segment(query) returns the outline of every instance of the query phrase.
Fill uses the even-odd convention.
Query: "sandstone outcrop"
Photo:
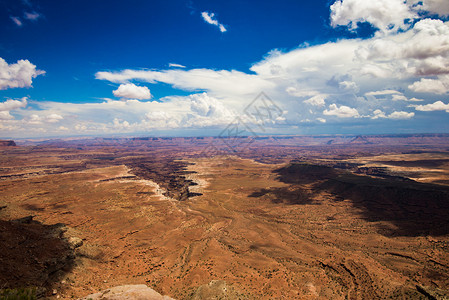
[[[95,300],[99,299],[104,300],[118,300],[122,299],[135,300],[175,300],[172,298],[167,296],[163,296],[157,292],[147,286],[143,284],[138,285],[126,285],[114,287],[94,294],[88,295],[80,300],[88,300],[90,299]]]

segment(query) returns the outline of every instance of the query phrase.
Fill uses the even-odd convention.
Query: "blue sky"
[[[0,136],[10,138],[79,135],[193,135],[216,135],[239,115],[242,122],[253,122],[243,111],[261,91],[269,96],[283,111],[281,116],[264,123],[264,133],[283,134],[448,132],[449,50],[449,4],[443,0],[380,0],[375,2],[359,0],[303,1],[147,1],[140,0],[118,1],[76,1],[0,0]]]

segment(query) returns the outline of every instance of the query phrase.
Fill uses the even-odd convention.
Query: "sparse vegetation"
[[[34,286],[29,288],[5,289],[0,289],[0,300],[33,300],[37,299],[37,294],[36,290],[37,290]]]

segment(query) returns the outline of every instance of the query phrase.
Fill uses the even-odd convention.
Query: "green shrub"
[[[0,300],[33,300],[37,299],[36,290],[37,289],[33,287],[31,288],[27,288],[7,289],[0,289]]]

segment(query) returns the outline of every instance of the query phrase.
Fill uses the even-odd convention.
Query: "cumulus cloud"
[[[63,118],[61,115],[55,113],[44,115],[32,114],[24,120],[25,122],[29,124],[40,125],[44,123],[57,123],[64,119]]]
[[[121,84],[118,88],[118,89],[113,91],[114,96],[122,98],[135,99],[143,100],[144,99],[150,99],[152,96],[148,87],[144,86],[136,86],[136,85],[132,83],[128,83],[126,84]]]
[[[331,24],[333,27],[340,26],[347,26],[350,30],[354,30],[358,28],[358,24],[366,22],[370,24],[384,33],[388,33],[395,32],[399,30],[407,30],[413,22],[412,21],[420,18],[427,13],[440,15],[444,17],[449,15],[449,2],[445,0],[379,0],[375,1],[355,0],[337,0],[331,6]]]
[[[440,80],[441,79],[431,79],[423,78],[419,80],[408,86],[409,89],[416,92],[430,93],[437,94],[444,94],[448,92],[449,90],[449,81],[447,75]]]
[[[445,111],[449,113],[449,104],[446,104],[441,101],[437,101],[431,104],[414,106],[416,107],[414,108],[419,111]]]
[[[393,94],[392,96],[392,100],[395,101],[409,101],[409,100],[405,95],[401,94]]]
[[[352,81],[348,81],[347,80],[339,82],[339,85],[340,89],[347,91],[356,92],[358,92],[359,89],[356,83]]]
[[[220,23],[214,18],[216,14],[207,12],[202,12],[201,15],[204,21],[212,25],[214,25],[218,27],[221,32],[226,32],[227,30],[224,26],[224,25]]]
[[[396,111],[392,113],[388,116],[388,118],[393,119],[399,120],[402,119],[409,119],[413,117],[414,117],[415,114],[412,112],[398,111]]]
[[[9,99],[4,102],[0,103],[0,121],[3,120],[11,120],[15,118],[10,114],[10,111],[15,110],[26,107],[27,105],[27,99],[28,98],[24,97],[22,99],[18,100],[13,99]]]
[[[386,117],[385,113],[381,110],[380,109],[376,109],[373,113],[373,116],[370,118],[373,119],[386,118]]]
[[[120,131],[128,130],[131,126],[129,122],[125,120],[121,120],[115,117],[112,123],[113,128],[114,128]]]
[[[414,19],[417,15],[409,9],[410,8],[404,0],[378,0],[374,1],[358,0],[338,0],[330,6],[331,12],[331,25],[335,27],[338,26],[348,26],[352,31],[358,27],[358,23],[367,22],[384,32],[393,31],[400,29],[406,29],[410,26],[404,21],[407,20]]]
[[[27,103],[27,98],[25,97],[19,100],[11,99],[9,99],[4,102],[0,103],[0,111],[10,111],[15,109],[22,108],[26,107]]]
[[[335,104],[331,104],[328,110],[324,110],[323,113],[324,115],[335,116],[339,118],[351,118],[358,117],[360,116],[358,111],[356,110],[358,109],[348,107],[343,105],[339,107]]]
[[[63,119],[64,118],[60,115],[56,114],[51,114],[46,116],[45,117],[45,121],[49,123],[56,123]]]
[[[418,76],[436,76],[449,73],[449,23],[440,20],[424,19],[416,23],[412,29],[402,33],[370,39],[360,43],[360,47],[356,51],[356,58],[360,61],[365,61],[367,65],[361,68],[366,74],[370,74],[376,77],[383,77],[400,78]]]
[[[189,100],[192,102],[190,106],[192,111],[195,112],[201,116],[210,116],[223,117],[223,116],[227,117],[233,115],[220,101],[215,98],[211,97],[206,93],[199,94],[194,94],[189,96]]]
[[[399,111],[395,111],[388,115],[387,115],[381,110],[377,109],[373,112],[373,116],[371,116],[371,119],[377,119],[381,118],[397,120],[403,120],[412,118],[415,114],[412,112]]]
[[[11,120],[15,118],[10,114],[10,112],[8,111],[0,111],[0,121],[7,120]]]
[[[20,60],[13,64],[8,64],[4,59],[0,58],[0,90],[4,90],[10,88],[16,88],[31,87],[33,78],[37,77],[38,75],[45,74],[45,71],[37,70],[35,65],[27,60]]]
[[[321,107],[325,105],[325,100],[327,96],[327,95],[320,94],[312,97],[307,100],[303,101],[305,103],[315,106]]]

